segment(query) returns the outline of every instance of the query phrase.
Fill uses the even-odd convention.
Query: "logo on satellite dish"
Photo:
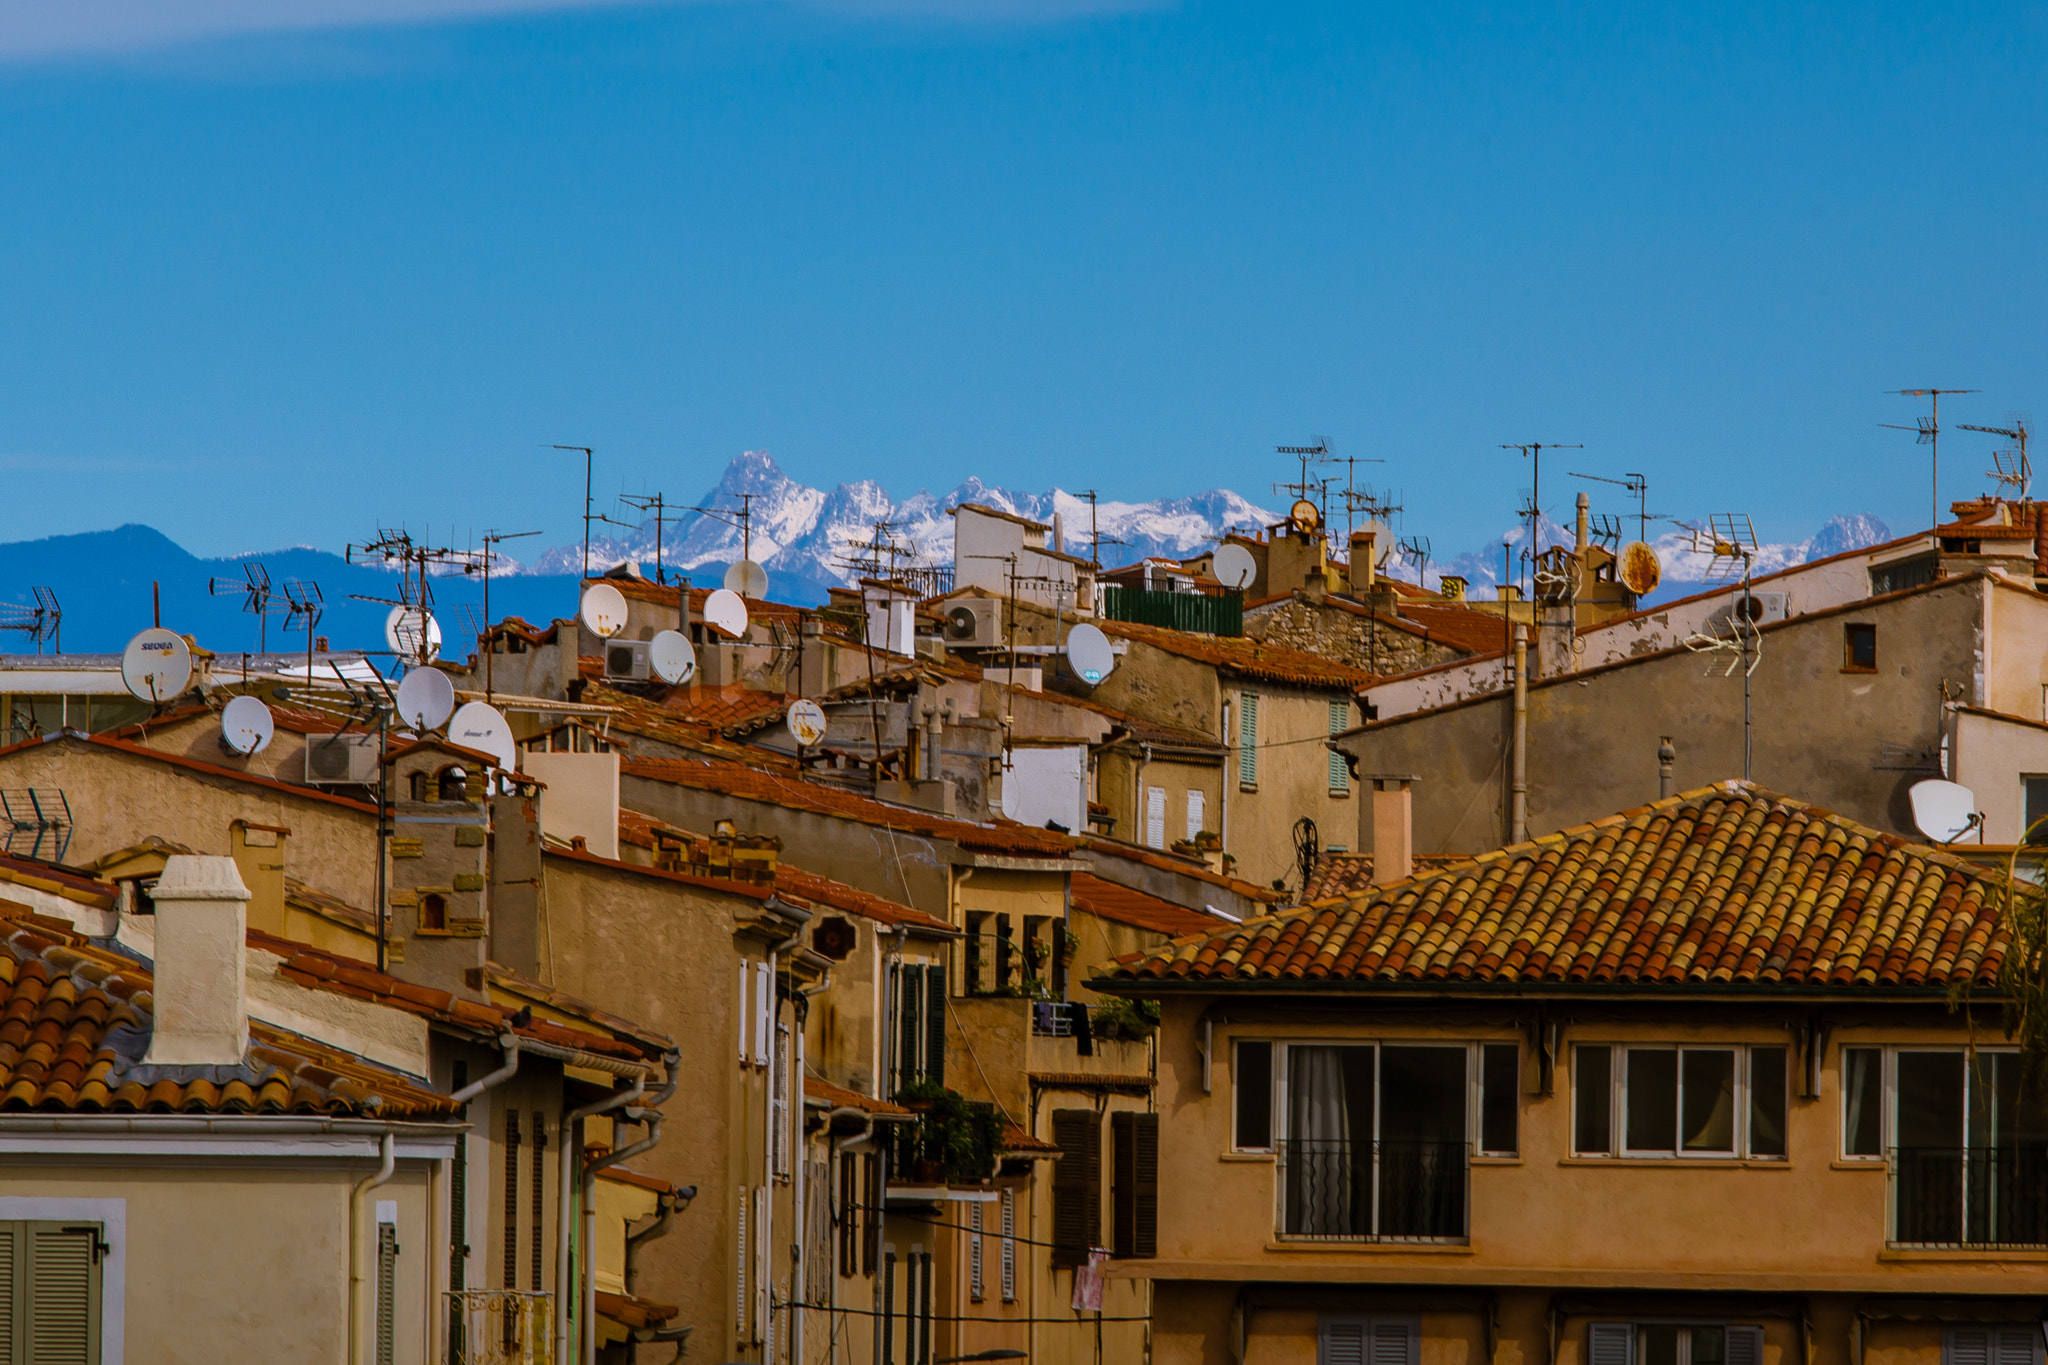
[[[1092,687],[1103,681],[1115,669],[1115,657],[1109,639],[1098,627],[1086,623],[1077,625],[1069,632],[1065,645],[1065,655],[1075,675]]]

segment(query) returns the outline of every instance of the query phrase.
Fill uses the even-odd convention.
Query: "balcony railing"
[[[1291,1238],[1334,1240],[1456,1242],[1468,1238],[1469,1159],[1466,1144],[1458,1142],[1357,1142],[1311,1139],[1283,1140],[1280,1153],[1283,1192],[1282,1235]]]
[[[1237,637],[1243,635],[1243,602],[1240,594],[1212,595],[1195,592],[1175,592],[1132,589],[1109,584],[1103,593],[1103,614],[1109,619],[1210,635]]]
[[[497,1289],[447,1291],[451,1327],[450,1358],[457,1365],[553,1365],[554,1305],[552,1291],[520,1291]]]
[[[1956,1147],[1952,1148],[1893,1148],[1890,1159],[1893,1244],[1919,1247],[2032,1248],[2048,1246],[2048,1147]]]

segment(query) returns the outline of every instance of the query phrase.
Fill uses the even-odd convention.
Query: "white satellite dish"
[[[818,703],[806,698],[792,702],[786,715],[785,724],[790,734],[802,748],[814,747],[823,739],[826,731],[826,717]]]
[[[723,586],[745,598],[763,601],[768,589],[768,575],[761,565],[749,559],[743,559],[728,567],[723,579]]]
[[[221,743],[229,752],[242,756],[251,756],[264,750],[274,736],[274,720],[269,707],[257,697],[245,694],[234,697],[224,706],[221,717]]]
[[[581,599],[580,614],[583,623],[595,634],[607,640],[618,634],[627,624],[628,609],[625,597],[617,588],[607,583],[597,583],[586,589]]]
[[[688,638],[677,631],[664,630],[657,633],[649,643],[649,663],[657,677],[667,684],[678,685],[688,681],[696,672],[695,650]]]
[[[397,711],[401,721],[414,729],[423,731],[436,729],[449,718],[455,709],[455,695],[451,680],[437,668],[419,667],[408,671],[396,690]]]
[[[425,662],[438,657],[443,640],[440,624],[431,613],[418,607],[401,605],[392,607],[385,624],[385,637],[389,648],[407,660]]]
[[[1097,627],[1085,623],[1074,626],[1068,635],[1064,648],[1068,662],[1074,673],[1090,686],[1098,685],[1115,669],[1115,657],[1108,637]]]
[[[1212,571],[1217,580],[1227,588],[1242,590],[1249,588],[1257,573],[1256,561],[1250,551],[1235,543],[1224,543],[1215,553],[1212,560]]]
[[[702,609],[703,620],[729,637],[736,639],[744,636],[748,628],[748,612],[745,602],[739,594],[729,589],[720,589],[708,594]]]
[[[193,670],[190,647],[182,636],[166,628],[154,627],[142,631],[132,638],[123,653],[121,669],[125,687],[135,698],[156,704],[181,695],[190,684]]]
[[[505,716],[494,707],[483,702],[471,701],[457,709],[448,725],[449,742],[491,755],[503,771],[511,772],[517,769],[517,753],[510,725]]]
[[[1940,844],[1950,843],[1979,824],[1974,794],[1969,788],[1945,780],[1929,779],[1914,784],[1908,792],[1915,825],[1924,835]]]

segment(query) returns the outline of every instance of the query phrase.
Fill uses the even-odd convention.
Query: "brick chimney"
[[[149,1065],[239,1065],[249,1043],[246,986],[246,915],[249,893],[231,856],[173,855],[167,861],[152,896],[155,909],[154,972],[154,1030],[144,1062]]]
[[[1373,854],[1372,879],[1374,885],[1386,885],[1410,877],[1413,869],[1411,776],[1375,776],[1366,779],[1367,787],[1361,843]]]

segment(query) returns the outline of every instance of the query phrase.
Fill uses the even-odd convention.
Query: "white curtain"
[[[1357,1231],[1351,1225],[1353,1165],[1342,1052],[1340,1048],[1289,1046],[1289,1116],[1288,1143],[1290,1206],[1289,1232],[1304,1235],[1339,1235]]]

